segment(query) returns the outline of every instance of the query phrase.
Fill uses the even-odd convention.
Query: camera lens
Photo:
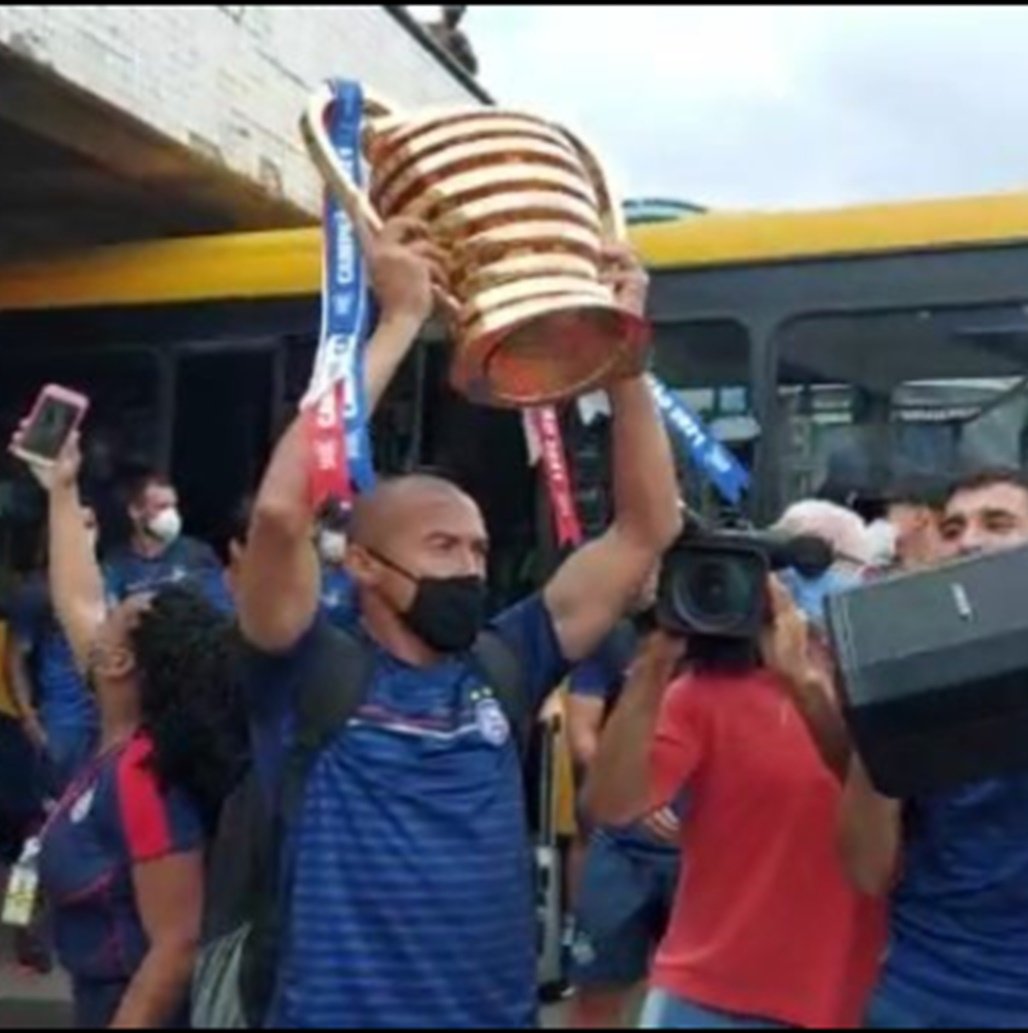
[[[675,625],[691,633],[721,635],[739,635],[748,634],[763,605],[766,565],[759,554],[738,548],[724,549],[706,547],[679,555],[667,578],[668,601]]]
[[[740,564],[724,557],[714,559],[704,559],[698,563],[688,579],[687,591],[693,608],[709,620],[719,622],[726,619],[737,619],[746,615],[751,603],[751,580]]]

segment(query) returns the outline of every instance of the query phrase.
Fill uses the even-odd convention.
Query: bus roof
[[[904,251],[919,251],[1028,241],[1028,192],[997,195],[855,207],[832,210],[762,213],[751,212],[691,214],[678,220],[631,226],[630,237],[650,269],[667,269],[740,265]],[[0,311],[165,304],[236,299],[309,296],[320,291],[320,230],[315,228],[222,235],[111,246],[0,268]]]

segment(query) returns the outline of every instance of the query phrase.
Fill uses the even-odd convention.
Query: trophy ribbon
[[[574,498],[571,479],[558,416],[554,406],[543,406],[524,410],[524,419],[530,457],[537,457],[541,463],[553,516],[558,548],[579,546],[583,539],[583,533]]]
[[[648,374],[647,380],[656,403],[669,428],[684,444],[693,459],[722,496],[732,505],[738,505],[744,492],[750,486],[750,475],[727,447],[715,437],[693,410],[654,375]]]
[[[321,331],[310,384],[301,406],[308,414],[312,461],[311,480],[312,501],[316,509],[333,495],[347,505],[352,497],[351,477],[359,491],[369,490],[375,483],[372,449],[368,427],[369,415],[364,383],[364,351],[372,315],[367,273],[351,218],[330,190],[325,192]],[[362,182],[360,146],[364,101],[360,84],[338,79],[330,84],[335,99],[327,112],[327,131],[338,159],[357,183]]]

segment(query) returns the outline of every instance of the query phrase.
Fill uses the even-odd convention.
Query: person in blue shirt
[[[112,602],[121,602],[136,594],[175,584],[195,587],[224,614],[232,613],[232,603],[220,562],[210,546],[184,535],[177,491],[163,475],[151,470],[135,480],[128,491],[128,513],[132,528],[132,536],[127,546],[113,551],[105,560],[104,568],[106,585]]]
[[[190,987],[203,910],[205,844],[217,824],[222,804],[241,774],[242,725],[229,622],[195,590],[179,584],[137,594],[113,607],[108,605],[94,543],[83,522],[77,482],[81,463],[76,433],[52,468],[30,467],[49,491],[49,583],[53,606],[78,667],[94,693],[99,713],[99,733],[94,751],[55,806],[36,840],[40,888],[51,910],[58,957],[72,984],[76,1024],[79,1028],[187,1028]]]
[[[585,828],[587,847],[574,909],[575,922],[571,982],[575,989],[572,1024],[576,1028],[622,1028],[632,990],[648,976],[651,959],[665,933],[677,887],[680,856],[680,810],[667,807],[637,826]],[[623,621],[596,652],[571,672],[568,715],[569,738],[580,785],[595,756],[606,718],[618,701],[641,638],[636,622]]]
[[[282,950],[267,1025],[288,1028],[533,1028],[537,1022],[536,947],[532,863],[518,748],[506,715],[468,653],[486,622],[487,533],[479,507],[451,483],[424,475],[389,480],[356,501],[345,562],[359,596],[359,626],[373,657],[367,696],[355,717],[329,742],[311,769],[298,819],[287,839],[291,876],[284,887]],[[681,526],[671,450],[644,379],[635,377],[612,386],[615,516],[611,530],[572,555],[545,589],[489,622],[521,659],[529,705],[538,709],[572,664],[590,653],[609,632]],[[243,557],[239,613],[243,637],[263,658],[249,683],[255,762],[261,780],[273,790],[281,775],[295,721],[293,687],[335,631],[319,610],[319,565],[308,481],[309,440],[302,417],[286,432],[264,477]],[[381,310],[367,353],[367,393],[374,406],[431,312],[433,275],[443,275],[442,258],[420,223],[395,219],[365,250]],[[646,282],[631,256],[609,254],[610,277],[622,303],[642,311]]]
[[[841,842],[849,871],[856,885],[869,894],[891,896],[890,945],[879,989],[869,1011],[868,1025],[873,1028],[1025,1028],[1028,1024],[1028,982],[1024,960],[1028,957],[1028,775],[1014,775],[990,779],[915,800],[897,801],[879,796],[859,759],[853,760],[841,820]],[[945,552],[949,558],[1028,545],[1028,482],[1019,471],[987,471],[960,481],[948,497],[941,526]],[[1014,600],[1019,586],[1010,586]]]
[[[14,638],[10,674],[25,709],[25,731],[44,759],[45,793],[58,798],[93,752],[99,727],[96,703],[79,672],[68,641],[56,618],[45,573],[40,573],[25,582],[15,594],[11,604],[11,624]],[[82,516],[95,554],[98,530],[95,513],[90,507],[82,507]]]

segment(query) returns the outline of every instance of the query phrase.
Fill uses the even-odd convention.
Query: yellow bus
[[[1028,453],[1028,194],[1015,194],[793,213],[688,212],[678,219],[631,227],[633,240],[651,271],[656,371],[706,417],[755,472],[748,515],[766,520],[791,498],[816,492],[870,498],[893,476],[908,469],[949,470],[961,462],[1023,463]],[[57,380],[78,385],[94,398],[89,457],[96,481],[111,475],[109,455],[146,457],[175,472],[196,531],[216,539],[235,500],[255,483],[271,442],[307,384],[319,318],[320,232],[315,228],[115,246],[0,270],[0,433],[6,433],[41,381]],[[544,521],[515,415],[475,409],[454,396],[445,385],[446,350],[434,328],[406,366],[380,415],[376,435],[379,466],[388,471],[425,463],[451,469],[481,499],[497,535],[502,593],[535,576],[525,560]],[[602,427],[582,427],[571,413],[567,419],[580,500],[588,527],[604,519],[606,475]],[[8,519],[21,513],[20,492],[5,481],[0,496]]]

